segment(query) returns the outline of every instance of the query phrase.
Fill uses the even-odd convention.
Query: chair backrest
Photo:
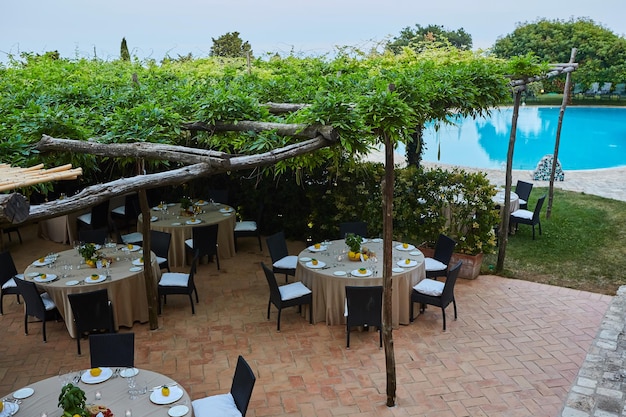
[[[104,334],[93,334],[89,336],[90,355],[91,367],[134,367],[134,343],[135,337],[134,333],[106,333]]]
[[[289,255],[284,233],[282,230],[266,238],[266,243],[273,263]]]
[[[78,337],[87,332],[105,330],[109,332],[114,332],[113,312],[112,306],[109,300],[107,288],[93,291],[81,293],[71,293],[67,295],[70,304],[77,329]]]
[[[339,230],[339,238],[344,239],[348,233],[352,233],[356,235],[360,236],[364,238],[368,236],[367,227],[367,223],[362,221],[356,222],[344,222],[340,223]]]
[[[537,223],[539,220],[540,212],[544,203],[546,196],[547,195],[544,195],[540,198],[539,198],[535,206],[533,213],[533,223]]]
[[[441,296],[442,306],[447,306],[454,298],[454,287],[458,277],[463,261],[460,261],[452,267],[448,272],[448,273]]]
[[[109,222],[109,202],[108,200],[98,204],[91,209],[91,228],[94,229],[104,228],[108,228]]]
[[[521,199],[528,201],[531,192],[534,184],[518,180],[516,185],[515,192],[519,197]]]
[[[451,238],[445,235],[440,234],[437,241],[434,252],[433,258],[442,263],[446,265],[449,263],[455,248],[456,242]]]
[[[8,280],[12,278],[17,274],[17,270],[12,257],[9,251],[5,251],[0,253],[0,287],[5,284]]]
[[[268,283],[270,291],[270,301],[276,305],[280,305],[281,300],[282,301],[280,293],[279,287],[276,280],[275,275],[272,269],[267,267],[262,261],[261,265]]]
[[[347,309],[348,313],[347,318],[348,325],[352,326],[357,325],[367,325],[380,327],[382,322],[382,302],[383,286],[345,286]]]
[[[256,379],[254,373],[244,358],[240,355],[238,358],[230,392],[234,400],[238,410],[241,412],[242,417],[245,417]]]
[[[228,196],[229,194],[227,189],[209,189],[208,192],[209,199],[210,199],[217,203],[228,204]]]
[[[36,317],[41,320],[45,320],[46,314],[45,306],[34,282],[27,281],[19,279],[16,279],[17,288],[24,299],[26,305],[25,309],[26,315]]]
[[[80,241],[87,243],[91,243],[103,245],[105,242],[105,240],[108,236],[108,230],[104,228],[100,228],[98,229],[83,229],[79,230],[78,235]]]
[[[217,254],[217,248],[218,224],[197,226],[192,229],[193,247],[195,253],[196,253],[201,257],[207,255],[213,255]]]
[[[169,251],[171,243],[171,233],[167,232],[160,231],[154,230],[150,230],[151,249],[154,254],[162,258],[168,258]]]

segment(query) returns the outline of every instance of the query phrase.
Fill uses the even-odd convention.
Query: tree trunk
[[[23,222],[28,217],[30,206],[29,202],[23,195],[15,193],[10,194],[0,194],[0,218],[7,219],[8,223],[15,224]]]
[[[320,125],[291,124],[264,122],[247,121],[242,121],[235,123],[223,123],[219,122],[212,125],[202,122],[196,122],[183,125],[183,128],[190,130],[199,130],[213,132],[237,131],[242,132],[252,131],[257,132],[274,131],[281,136],[289,136],[298,139],[307,139],[321,136],[328,140],[335,141],[338,139],[338,134],[332,126]]]
[[[148,304],[149,320],[150,329],[154,330],[158,329],[158,304],[160,301],[158,297],[158,291],[156,283],[156,278],[151,267],[152,257],[147,255],[151,253],[150,221],[142,221],[142,228],[141,232],[143,236],[143,240],[144,260],[149,259],[147,266],[144,266],[144,275],[146,290]],[[150,219],[150,209],[147,198],[147,194],[145,189],[140,189],[138,193],[140,206],[143,219]]]
[[[383,203],[383,236],[384,240],[383,247],[384,256],[383,273],[383,299],[382,332],[385,355],[387,382],[386,393],[387,391],[387,406],[391,407],[395,405],[396,392],[396,379],[395,358],[392,329],[392,255],[393,233],[393,216],[392,212],[393,206],[394,172],[393,144],[389,135],[383,132],[385,147],[385,177],[382,185]]]

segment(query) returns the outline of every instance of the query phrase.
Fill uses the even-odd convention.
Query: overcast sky
[[[8,53],[16,55],[22,52],[42,53],[57,49],[66,58],[97,56],[102,59],[118,59],[122,37],[126,38],[131,55],[160,61],[164,56],[176,57],[190,53],[195,57],[208,56],[214,39],[229,32],[239,32],[242,39],[250,43],[256,57],[276,52],[301,56],[332,54],[336,46],[354,46],[368,51],[371,46],[398,35],[403,28],[421,25],[437,24],[451,30],[462,28],[472,36],[475,48],[488,48],[500,37],[512,33],[517,23],[532,22],[540,18],[567,20],[571,17],[588,17],[622,37],[626,32],[626,0],[527,0],[523,1],[463,0],[307,0],[177,0],[3,0],[0,4],[0,62],[5,61]]]

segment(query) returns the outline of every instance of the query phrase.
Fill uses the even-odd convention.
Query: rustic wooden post
[[[139,199],[142,217],[142,225],[141,232],[143,236],[144,266],[144,273],[149,315],[149,321],[150,329],[154,330],[158,329],[158,320],[157,309],[159,300],[157,290],[156,278],[151,266],[152,260],[150,255],[151,251],[150,226],[150,208],[148,203],[146,189],[142,187],[138,192]]]

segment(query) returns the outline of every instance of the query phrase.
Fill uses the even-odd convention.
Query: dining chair
[[[526,224],[532,226],[532,232],[533,240],[535,240],[535,225],[538,225],[540,236],[542,233],[540,218],[540,212],[544,203],[546,196],[547,195],[543,195],[537,202],[533,211],[523,209],[519,209],[510,214],[510,223],[515,226],[516,231],[519,224]]]
[[[368,236],[367,227],[367,223],[362,221],[355,222],[344,222],[340,223],[339,228],[339,238],[344,239],[349,232],[362,237],[365,238]]]
[[[134,350],[135,334],[131,332],[127,333],[115,333],[93,334],[89,335],[89,341],[91,368],[102,367],[134,367]]]
[[[80,339],[93,332],[115,332],[113,307],[108,295],[108,289],[103,289],[81,293],[69,293],[67,296],[72,310],[74,322],[76,329],[76,339],[78,355],[81,355],[81,350]]]
[[[528,200],[531,193],[533,187],[533,183],[523,182],[525,181],[518,180],[516,184],[515,191],[519,198],[520,209],[527,209]]]
[[[19,290],[15,281],[17,279],[19,279],[16,267],[11,254],[8,250],[0,253],[0,315],[3,315],[3,296],[11,294],[15,294],[16,296],[17,303],[20,304]]]
[[[79,229],[94,229],[107,228],[108,231],[109,223],[109,199],[96,205],[91,208],[90,212],[81,215],[77,217],[77,225]]]
[[[23,243],[21,234],[18,226],[13,226],[1,229],[0,230],[0,234],[5,235],[3,234],[7,234],[10,243],[12,241],[11,234],[12,233],[16,233],[19,241],[21,245]]]
[[[273,271],[266,266],[262,261],[261,263],[270,291],[268,305],[267,318],[269,321],[270,315],[270,308],[273,303],[278,310],[277,325],[277,331],[280,331],[281,310],[286,307],[298,306],[300,313],[303,304],[309,304],[309,320],[312,325],[313,310],[312,295],[312,291],[299,281],[292,283],[279,286],[278,285]]]
[[[218,245],[217,241],[218,237],[218,224],[213,224],[211,225],[197,226],[192,228],[192,238],[185,240],[185,244],[188,250],[198,255],[200,260],[207,255],[210,262],[215,255],[217,269],[220,270],[220,266],[218,252]]]
[[[440,281],[434,280],[428,278],[421,280],[418,284],[414,286],[411,293],[410,314],[410,321],[414,322],[414,303],[420,303],[420,312],[424,313],[426,304],[440,307],[442,311],[443,321],[443,331],[446,331],[446,321],[445,308],[452,302],[454,309],[454,319],[457,320],[457,308],[454,293],[454,288],[463,262],[460,261],[450,269],[445,283]]]
[[[261,234],[260,236],[259,226],[260,224],[264,206],[260,204],[257,211],[256,220],[243,220],[235,223],[234,232],[235,250],[238,251],[238,238],[249,237],[256,237],[258,240],[260,251],[262,251]]]
[[[382,349],[382,304],[383,286],[345,286],[346,299],[344,316],[346,320],[346,348],[350,349],[350,333],[352,327],[357,326],[377,327],[379,335],[379,345]]]
[[[210,417],[239,416],[245,417],[256,380],[256,376],[247,362],[241,355],[239,355],[230,391],[229,393],[215,395],[197,399],[192,401],[193,412],[196,417]]]
[[[298,257],[294,255],[289,255],[284,233],[282,230],[266,238],[266,244],[268,248],[272,262],[272,269],[274,273],[285,274],[285,281],[288,282],[288,275],[295,276],[298,259]]]
[[[126,227],[127,233],[130,233],[131,226],[137,223],[137,218],[140,212],[139,205],[139,198],[137,193],[127,194],[124,198],[124,204],[116,207],[111,210],[111,218],[120,222],[122,226]]]
[[[78,231],[78,237],[81,242],[99,244],[104,246],[105,241],[109,235],[107,228],[102,228],[98,229],[82,229]]]
[[[431,257],[425,257],[425,262],[426,278],[435,278],[441,276],[447,276],[448,270],[448,266],[457,243],[451,238],[445,235],[440,234],[436,243],[433,256]]]
[[[196,303],[199,303],[199,299],[197,289],[195,285],[194,278],[196,271],[198,260],[200,255],[196,252],[191,264],[190,273],[172,272],[167,272],[162,274],[158,284],[158,314],[161,314],[161,299],[163,299],[163,304],[166,304],[167,300],[167,295],[188,295],[191,306],[192,312],[195,316],[195,308],[192,295],[195,293]]]
[[[19,279],[15,281],[22,297],[23,297],[25,303],[24,324],[25,334],[28,335],[28,317],[31,316],[36,318],[42,321],[42,326],[43,342],[47,343],[46,332],[46,321],[59,319],[60,315],[56,305],[47,293],[40,294],[34,282]]]
[[[151,250],[155,254],[159,267],[161,270],[165,269],[169,272],[171,272],[168,259],[171,242],[171,233],[167,232],[160,231],[154,230],[150,230]]]

